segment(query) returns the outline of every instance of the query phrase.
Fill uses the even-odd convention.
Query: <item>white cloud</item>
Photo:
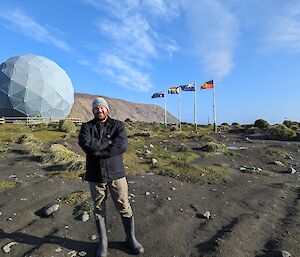
[[[50,32],[50,30],[36,22],[34,19],[25,14],[22,10],[18,9],[11,10],[1,10],[0,17],[6,21],[5,26],[16,31],[20,32],[26,36],[35,40],[39,42],[50,44],[67,52],[71,52],[72,48],[63,40],[58,38],[57,36]],[[51,31],[59,31],[58,29],[52,28]],[[62,32],[57,33],[62,35]]]
[[[149,75],[142,72],[134,67],[129,63],[125,61],[121,58],[115,55],[109,54],[101,54],[98,61],[99,65],[96,69],[96,73],[97,72],[104,75],[110,77],[114,81],[123,87],[133,90],[147,92],[153,87],[150,79]]]
[[[174,5],[168,4],[162,0],[156,0],[159,8],[155,8],[149,1],[129,0],[125,1],[106,1],[103,7],[106,12],[106,16],[98,19],[96,25],[99,30],[101,36],[103,36],[109,45],[109,49],[102,49],[101,56],[102,65],[97,69],[99,71],[112,79],[121,86],[140,91],[148,91],[152,86],[148,72],[144,73],[146,68],[151,68],[151,60],[159,58],[166,54],[170,57],[179,49],[175,40],[159,33],[159,29],[154,26],[150,15],[155,13],[155,17],[169,18],[175,16],[176,13]]]
[[[100,1],[94,0],[83,0],[84,2],[98,9],[102,8],[101,7]]]
[[[179,15],[179,7],[177,2],[176,1],[156,0],[144,0],[142,1],[144,9],[147,9],[152,14],[160,17],[164,17],[170,19]]]
[[[236,48],[239,34],[238,29],[238,19],[224,6],[220,0],[207,0],[199,1],[187,0],[181,2],[188,20],[188,25],[190,30],[189,39],[194,41],[193,46],[193,52],[203,68],[209,76],[220,79],[229,74],[234,66],[234,52]]]
[[[296,53],[300,53],[300,3],[290,5],[286,8],[275,15],[274,16],[271,23],[268,24],[267,29],[266,35],[263,39],[263,47],[266,52],[280,51],[284,51]]]
[[[151,27],[147,20],[137,13],[137,14],[127,18],[120,21],[110,20],[106,19],[98,23],[98,26],[102,33],[113,40],[112,44],[113,43],[118,50],[128,57],[132,57],[142,61],[149,57],[155,57],[157,54],[157,47],[152,35],[151,34]]]

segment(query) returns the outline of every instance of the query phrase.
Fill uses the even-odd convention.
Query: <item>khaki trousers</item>
[[[108,182],[103,183],[97,182],[89,182],[91,193],[92,198],[94,203],[94,213],[97,218],[105,217],[106,202],[108,195],[108,190],[109,188],[114,203],[117,210],[122,217],[131,217],[133,214],[128,198],[128,186],[127,181],[125,177],[119,179]]]

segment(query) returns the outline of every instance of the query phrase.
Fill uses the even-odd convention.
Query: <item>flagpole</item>
[[[167,95],[166,92],[167,94],[166,90],[164,90],[164,94],[165,104],[165,125],[167,128],[167,108],[166,99]]]
[[[217,132],[217,128],[216,115],[216,105],[215,94],[215,90],[216,84],[215,86],[215,82],[213,79],[213,104],[214,120],[214,132]]]
[[[197,92],[196,87],[196,82],[194,82],[195,87],[194,102],[194,120],[195,130],[197,130],[197,124],[196,109],[196,90]]]
[[[155,124],[157,121],[157,102],[155,97]]]
[[[179,107],[178,111],[178,115],[179,129],[181,132],[181,89],[179,86],[179,100],[178,105],[179,103],[178,109]]]

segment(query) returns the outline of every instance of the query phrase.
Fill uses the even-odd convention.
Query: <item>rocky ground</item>
[[[202,256],[243,257],[300,256],[300,204],[300,142],[276,141],[248,138],[238,134],[221,133],[213,136],[232,149],[235,154],[200,157],[194,163],[221,165],[234,170],[229,179],[219,185],[209,184],[200,185],[184,182],[171,178],[150,173],[128,177],[130,198],[135,215],[137,237],[145,249],[144,257],[198,257]],[[17,151],[0,156],[0,181],[20,181],[20,185],[11,189],[2,190],[0,200],[0,256],[28,257],[73,256],[94,256],[97,245],[96,232],[93,217],[85,222],[74,216],[75,205],[61,201],[65,196],[75,191],[89,192],[88,185],[80,180],[48,176],[51,167],[42,164],[28,155],[21,154]],[[124,236],[121,220],[109,197],[108,204],[109,211],[108,220],[109,256],[113,257],[132,256],[123,242]],[[40,212],[45,205],[59,203],[59,209],[48,217],[41,216]],[[197,142],[189,142],[188,144],[195,152],[200,151]],[[287,152],[287,156],[271,155],[277,150]],[[74,150],[80,151],[73,140]],[[88,195],[87,201],[91,201]]]

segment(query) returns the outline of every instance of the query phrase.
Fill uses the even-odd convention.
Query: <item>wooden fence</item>
[[[23,124],[27,125],[34,124],[39,124],[43,123],[44,124],[53,123],[57,123],[61,120],[69,120],[75,123],[80,125],[82,124],[82,120],[79,118],[60,118],[62,119],[56,118],[51,118],[33,117],[3,117],[1,118],[0,119],[0,124]]]

